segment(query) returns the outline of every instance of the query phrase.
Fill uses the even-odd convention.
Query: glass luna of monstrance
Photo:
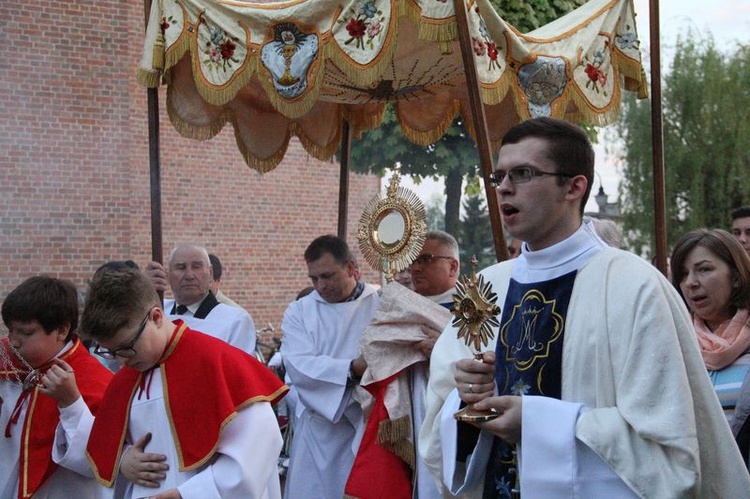
[[[457,337],[463,339],[474,355],[474,360],[482,362],[484,348],[494,336],[493,327],[499,327],[498,317],[501,309],[496,305],[497,296],[492,290],[491,282],[485,282],[483,276],[476,273],[477,261],[473,256],[471,262],[472,271],[470,277],[462,276],[456,285],[457,291],[454,295],[453,319],[452,325],[458,329]],[[480,422],[492,420],[500,415],[495,410],[476,410],[472,404],[468,404],[453,415],[456,420],[467,422]]]
[[[423,203],[413,191],[400,186],[400,176],[396,168],[386,189],[385,195],[377,194],[367,204],[360,219],[357,236],[359,248],[366,261],[374,268],[383,273],[386,282],[390,283],[396,273],[408,268],[419,253],[423,245],[426,231],[426,210]]]

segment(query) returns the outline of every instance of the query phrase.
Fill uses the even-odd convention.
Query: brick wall
[[[133,259],[143,267],[151,256],[150,201],[146,91],[135,82],[135,66],[140,57],[143,27],[143,3],[139,0],[71,0],[64,2],[4,0],[0,3],[0,23],[6,46],[0,61],[0,205],[0,296],[4,296],[26,277],[41,273],[70,279],[81,288],[99,264],[112,259]],[[307,244],[316,236],[337,231],[338,163],[313,160],[294,139],[282,165],[263,176],[247,167],[236,148],[230,124],[213,140],[201,142],[181,138],[170,125],[164,106],[165,94],[160,90],[163,242],[165,255],[176,242],[195,241],[220,256],[225,267],[222,290],[250,311],[259,327],[269,322],[278,328],[285,307],[308,282],[302,254]],[[381,186],[378,177],[350,175],[349,244],[356,250],[355,230],[363,205]],[[373,271],[364,268],[367,281],[378,279]]]

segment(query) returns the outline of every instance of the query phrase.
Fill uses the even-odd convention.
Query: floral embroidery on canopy
[[[345,117],[355,135],[379,125],[387,103],[394,103],[400,125],[409,140],[427,146],[441,137],[458,114],[474,134],[453,3],[441,0],[292,0],[262,4],[236,0],[154,0],[138,75],[139,83],[153,87],[168,82],[167,106],[172,123],[181,134],[198,139],[213,138],[228,122],[233,126],[238,146],[248,164],[260,171],[272,170],[282,159],[290,138],[296,135],[310,154],[324,160],[333,155],[340,144],[341,122]],[[497,15],[487,0],[465,0],[472,46],[491,143],[496,148],[504,131],[520,120],[542,115],[598,124],[608,124],[617,113],[622,89],[646,92],[631,0],[592,0],[575,11],[528,34],[521,34]]]
[[[338,19],[336,23],[346,23],[345,29],[351,37],[343,43],[347,45],[354,43],[357,49],[374,48],[374,41],[379,40],[382,34],[385,18],[382,11],[377,6],[375,0],[369,0],[357,5],[350,6],[345,18]]]

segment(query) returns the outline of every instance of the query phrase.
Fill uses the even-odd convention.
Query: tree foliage
[[[478,270],[493,264],[496,260],[489,218],[483,196],[475,195],[468,195],[464,201],[464,216],[458,238],[461,260],[461,275],[470,275],[471,270],[470,259],[475,256],[478,261]]]
[[[389,106],[382,124],[378,129],[368,132],[352,144],[352,163],[354,171],[380,174],[397,163],[401,163],[401,173],[412,176],[416,182],[427,177],[445,177],[445,230],[455,236],[459,230],[460,205],[464,179],[476,176],[479,169],[479,159],[475,144],[465,129],[460,119],[456,118],[442,139],[427,147],[421,147],[409,142],[402,133],[393,110]],[[511,25],[524,32],[534,29],[553,20],[583,4],[587,0],[490,0],[498,14]]]
[[[677,41],[674,60],[663,81],[663,111],[667,228],[667,238],[670,246],[685,232],[698,227],[727,227],[729,211],[734,207],[750,203],[750,92],[750,46],[739,46],[731,53],[725,54],[717,50],[712,39],[696,39],[688,36]],[[624,110],[616,130],[624,145],[621,211],[629,245],[632,249],[641,254],[655,247],[653,196],[651,117],[650,102],[627,97],[624,102]]]

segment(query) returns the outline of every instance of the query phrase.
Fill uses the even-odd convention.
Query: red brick
[[[92,14],[90,1],[36,2],[32,4],[18,0],[3,0],[0,7],[6,51],[0,64],[0,149],[0,298],[27,277],[41,273],[69,278],[82,290],[96,267],[111,259],[133,259],[143,267],[151,257],[150,203],[146,90],[134,82],[143,28],[143,2],[101,0]],[[201,142],[184,139],[173,130],[165,109],[165,89],[160,90],[161,159],[164,255],[176,242],[195,241],[220,256],[225,266],[223,291],[250,311],[259,327],[271,322],[278,331],[284,308],[308,282],[302,252],[314,237],[337,230],[338,163],[312,159],[294,139],[285,160],[276,170],[262,176],[247,167],[236,148],[230,124],[213,140]],[[363,205],[380,189],[377,177],[351,175],[348,242],[356,252],[355,230]],[[366,277],[371,281],[378,279],[362,261]]]

